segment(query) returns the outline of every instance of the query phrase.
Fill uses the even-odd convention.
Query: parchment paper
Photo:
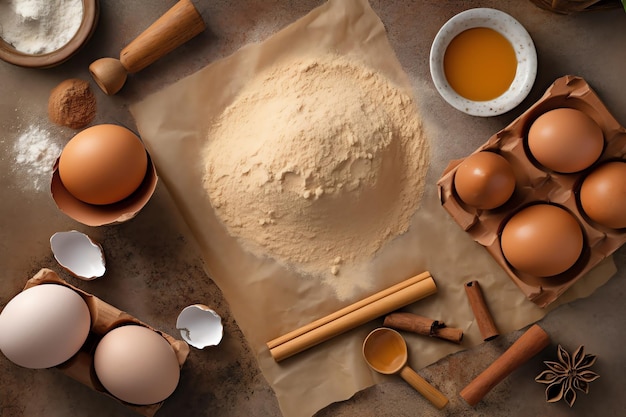
[[[549,312],[529,302],[484,249],[474,242],[447,214],[438,201],[436,182],[446,166],[431,166],[421,207],[415,215],[409,231],[386,246],[362,271],[362,279],[372,283],[368,290],[355,293],[351,300],[338,300],[331,289],[314,280],[285,269],[270,259],[259,259],[244,251],[219,222],[201,185],[203,166],[199,153],[206,140],[207,124],[220,113],[255,74],[272,64],[314,51],[353,54],[409,91],[413,88],[388,42],[383,25],[366,0],[331,0],[259,44],[251,44],[130,107],[141,135],[160,175],[199,244],[208,274],[222,290],[236,320],[257,357],[262,372],[276,393],[283,414],[288,417],[309,416],[330,403],[346,399],[382,378],[370,371],[361,356],[362,342],[369,331],[382,324],[382,319],[367,324],[277,364],[270,355],[265,342],[423,271],[430,271],[438,286],[438,293],[410,306],[405,310],[442,321],[465,332],[462,346],[417,335],[406,334],[410,366],[419,369],[449,354],[482,342],[464,291],[464,282],[478,279],[501,334],[516,330],[540,319]],[[610,258],[573,287],[549,308],[590,294],[609,279],[616,270]],[[431,143],[431,147],[446,146],[440,142]]]

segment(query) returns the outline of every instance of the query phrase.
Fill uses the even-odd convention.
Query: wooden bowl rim
[[[99,14],[99,5],[98,0],[82,0],[83,6],[83,16],[81,24],[76,33],[70,41],[60,48],[54,51],[43,54],[30,54],[19,51],[0,37],[0,59],[15,65],[28,68],[47,68],[56,66],[66,61],[78,52],[83,45],[89,40],[95,30]]]

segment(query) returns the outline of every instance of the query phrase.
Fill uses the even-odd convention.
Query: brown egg
[[[121,126],[109,124],[94,125],[80,132],[71,139],[64,148],[59,159],[58,171],[61,181],[69,193],[78,199],[86,203],[98,205],[111,204],[122,200],[132,194],[141,184],[146,174],[148,162],[147,153],[140,139],[131,131]]]
[[[604,226],[615,229],[626,228],[626,162],[615,161],[601,165],[593,170],[583,181],[580,191],[580,203],[585,214],[592,220]]]
[[[513,170],[508,161],[500,155],[492,152],[483,151],[471,155],[464,160],[458,167],[454,177],[454,187],[460,199],[467,204],[479,209],[492,209],[501,206],[511,197],[515,188],[515,178]]]
[[[503,254],[507,260],[515,269],[534,276],[545,277],[556,275],[566,271],[576,263],[583,249],[583,233],[578,221],[565,209],[549,204],[537,204],[525,208],[512,216],[504,226],[501,236],[501,247]]]
[[[592,165],[601,155],[604,145],[603,133],[599,126],[591,117],[579,110],[570,108],[559,108],[547,112],[538,117],[531,126],[528,133],[528,146],[531,153],[536,160],[545,167],[560,173],[574,173],[585,169]]]
[[[180,375],[180,366],[175,352],[167,340],[156,332],[146,327],[138,325],[126,325],[107,332],[97,345],[94,355],[94,370],[100,382],[111,394],[119,399],[133,404],[144,405],[157,403],[163,401],[173,393],[179,381]]]

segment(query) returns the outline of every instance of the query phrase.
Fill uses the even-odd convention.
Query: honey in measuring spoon
[[[497,98],[505,92],[514,80],[517,67],[517,61],[513,47],[509,41],[501,34],[495,30],[483,27],[478,27],[465,30],[452,39],[444,54],[444,72],[450,86],[460,95],[470,100],[477,101],[487,101]]]

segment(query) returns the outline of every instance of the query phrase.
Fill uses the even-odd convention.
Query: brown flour
[[[347,282],[342,269],[365,263],[388,241],[405,232],[420,201],[428,167],[429,149],[414,102],[408,94],[394,86],[390,81],[359,63],[342,57],[325,56],[277,66],[254,78],[211,128],[204,155],[205,169],[204,185],[218,217],[246,249],[259,256],[271,258],[304,274],[320,277],[333,286],[339,297],[345,297],[352,286],[364,283]]]
[[[48,115],[50,120],[54,123],[75,129],[83,128],[93,121],[96,114],[96,98],[87,81],[76,79],[68,79],[63,81],[51,91],[48,103]]]

